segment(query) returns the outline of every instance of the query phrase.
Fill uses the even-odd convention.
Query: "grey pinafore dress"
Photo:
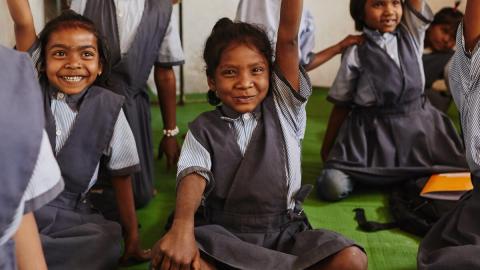
[[[146,83],[150,72],[158,57],[158,53],[170,19],[172,6],[171,0],[146,0],[143,14],[135,38],[126,54],[121,55],[119,37],[116,20],[116,12],[114,0],[89,0],[86,5],[84,15],[93,21],[101,33],[106,39],[112,55],[112,72],[106,87],[116,93],[126,98],[123,108],[127,119],[134,135],[140,160],[141,172],[132,175],[132,182],[136,207],[144,206],[153,196],[153,155],[152,134],[150,123],[150,103]]]
[[[388,184],[414,177],[430,175],[434,173],[462,171],[467,170],[467,166],[462,143],[451,122],[448,117],[433,107],[423,95],[423,88],[420,70],[411,38],[406,29],[400,28],[397,33],[400,68],[388,54],[373,41],[367,38],[366,42],[359,46],[359,58],[364,68],[362,76],[368,76],[375,93],[377,104],[370,107],[354,106],[340,129],[335,143],[324,167],[341,170],[360,182],[376,185]]]
[[[421,242],[419,249],[417,261],[419,270],[429,269],[442,270],[469,270],[480,269],[480,218],[477,216],[480,212],[480,176],[477,172],[472,175],[472,182],[474,189],[463,197],[456,207],[456,208],[447,213],[438,221]]]
[[[94,270],[115,269],[121,253],[121,243],[122,239],[121,228],[119,224],[106,219],[92,208],[85,193],[97,166],[107,148],[112,136],[116,120],[123,104],[123,98],[105,89],[92,85],[84,94],[71,132],[65,144],[56,155],[65,184],[65,190],[54,200],[35,212],[35,216],[39,229],[43,249],[49,269],[80,269],[90,269]],[[55,120],[50,107],[51,90],[44,87],[46,129],[53,148],[55,150]]]
[[[271,92],[258,108],[257,112],[261,110],[261,116],[243,157],[235,138],[234,132],[221,117],[235,118],[238,114],[224,105],[216,110],[202,114],[190,126],[190,130],[212,157],[212,171],[215,184],[213,189],[206,197],[196,219],[195,236],[203,256],[213,259],[218,263],[239,269],[304,269],[347,247],[354,245],[353,241],[349,240],[338,234],[327,230],[312,230],[301,208],[301,204],[306,195],[303,191],[297,192],[295,209],[287,210],[286,152],[282,133],[278,116]]]
[[[453,55],[454,51],[450,51],[448,52],[433,52],[429,54],[423,54],[422,61],[424,66],[425,80],[426,78],[425,87],[425,93],[433,106],[443,112],[446,112],[448,109],[452,100],[452,95],[448,92],[441,92],[433,90],[432,87],[433,83],[437,80],[444,79],[448,79],[444,77],[444,71],[446,66]]]
[[[25,54],[23,58],[18,53],[0,46],[0,62],[3,67],[0,71],[0,80],[2,84],[0,94],[0,170],[3,174],[0,178],[0,236],[3,236],[5,232],[12,222],[34,170],[40,149],[44,124],[44,119],[39,91],[32,91],[39,88],[34,76],[31,61]],[[0,269],[16,269],[15,250],[13,240],[9,240],[4,245],[0,245]],[[29,66],[31,73],[24,69]]]

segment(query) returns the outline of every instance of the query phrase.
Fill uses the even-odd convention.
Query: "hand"
[[[175,227],[171,227],[173,228],[154,245],[152,253],[152,268],[155,269],[200,269],[200,253],[196,244],[194,235],[191,229],[188,233],[184,233],[183,230],[179,230]]]
[[[138,263],[148,261],[151,259],[151,251],[150,249],[144,250],[141,249],[139,244],[138,237],[127,237],[125,240],[125,244],[124,253],[120,259],[120,264],[125,265],[126,265],[133,261],[134,263]]]
[[[363,35],[348,35],[348,36],[338,43],[337,44],[338,49],[340,53],[343,53],[344,50],[353,45],[359,45],[363,43],[365,39]]]
[[[158,159],[162,158],[164,153],[166,155],[167,163],[167,171],[169,171],[176,166],[177,163],[180,155],[180,147],[175,136],[163,136],[163,137],[159,145],[158,152]]]

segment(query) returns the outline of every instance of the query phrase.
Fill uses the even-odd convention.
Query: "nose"
[[[81,67],[80,58],[78,55],[74,54],[69,54],[67,58],[67,63],[65,64],[65,68],[73,69],[77,69]]]
[[[239,76],[236,84],[236,88],[244,90],[253,87],[253,81],[251,75],[247,72],[241,72]]]
[[[390,15],[394,13],[394,6],[392,2],[389,2],[385,5],[384,12],[386,15]]]

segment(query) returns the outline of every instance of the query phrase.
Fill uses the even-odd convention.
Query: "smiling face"
[[[94,34],[82,28],[64,28],[51,33],[45,49],[46,75],[50,83],[60,91],[69,95],[79,93],[94,83],[97,77],[102,71],[97,44],[97,40]]]
[[[446,52],[452,49],[455,45],[455,28],[450,25],[446,24],[434,24],[436,25],[431,25],[426,34],[427,40],[427,44],[433,51],[440,52]]]
[[[365,4],[364,15],[364,22],[369,28],[377,30],[383,33],[389,32],[393,32],[401,21],[403,13],[402,5],[400,0],[367,0]]]
[[[210,89],[214,90],[221,101],[232,109],[240,113],[252,112],[263,100],[266,96],[268,91],[270,72],[267,60],[259,51],[252,47],[242,43],[233,43],[226,48],[222,53],[219,64],[215,70],[214,78],[209,78],[208,82]]]

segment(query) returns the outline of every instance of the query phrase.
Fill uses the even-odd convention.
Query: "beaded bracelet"
[[[175,136],[179,134],[179,129],[177,125],[174,129],[163,129],[163,132],[164,136],[168,137],[172,137]]]

